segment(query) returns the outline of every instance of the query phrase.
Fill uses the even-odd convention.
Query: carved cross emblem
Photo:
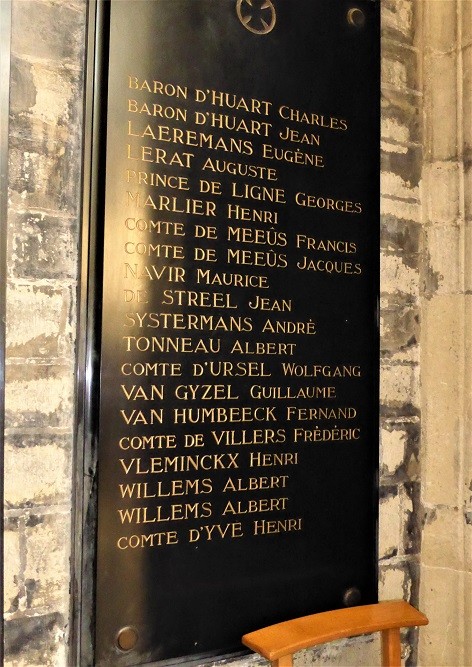
[[[269,33],[274,28],[276,21],[276,11],[272,0],[237,0],[237,14],[240,21],[246,29],[255,34],[262,35]]]

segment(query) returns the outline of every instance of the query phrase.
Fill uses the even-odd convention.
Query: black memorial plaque
[[[112,0],[104,5],[109,14],[109,45],[106,50],[106,122],[101,139],[104,166],[103,259],[99,441],[96,664],[131,665],[241,650],[241,634],[284,619],[342,606],[349,600],[366,604],[376,600],[376,498],[378,435],[378,342],[377,319],[379,235],[379,5],[378,1],[312,0]]]

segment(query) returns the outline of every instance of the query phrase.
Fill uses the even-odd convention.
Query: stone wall
[[[425,139],[423,230],[424,275],[435,277],[433,282],[423,279],[421,287],[421,308],[423,324],[421,364],[422,372],[423,438],[423,490],[424,520],[421,578],[421,603],[428,613],[430,624],[421,634],[420,659],[424,665],[472,665],[472,391],[472,277],[471,268],[472,246],[472,2],[468,0],[425,2],[424,9],[423,62],[425,107],[424,128]]]
[[[382,3],[382,45],[381,218],[381,466],[379,551],[380,567],[379,598],[384,599],[405,598],[415,605],[419,604],[419,563],[421,539],[420,514],[420,437],[419,352],[420,316],[419,310],[421,214],[421,194],[420,187],[422,156],[422,93],[419,73],[420,51],[416,29],[419,19],[419,3],[407,0],[387,0]],[[408,664],[416,664],[416,632],[411,630],[406,633],[403,654]]]
[[[15,0],[12,5],[11,85],[10,114],[7,306],[5,473],[5,661],[7,665],[66,665],[69,606],[72,458],[73,460],[77,265],[80,222],[80,195],[84,55],[85,47],[85,3],[81,0]]]
[[[380,598],[407,598],[432,617],[431,630],[421,630],[421,665],[472,665],[470,626],[471,601],[472,466],[466,446],[470,431],[471,340],[463,332],[471,312],[470,233],[472,217],[472,139],[470,98],[472,70],[471,0],[382,0],[382,56],[381,424]],[[70,618],[70,569],[74,417],[74,376],[80,219],[80,189],[86,0],[13,0],[10,143],[10,204],[8,224],[6,450],[5,455],[5,617],[6,665],[66,665]],[[368,637],[341,642],[298,656],[297,665],[378,665],[378,641]],[[411,631],[404,635],[404,656],[408,665],[417,663],[417,632]],[[256,657],[234,662],[241,667],[260,662]],[[424,518],[424,536],[420,591],[420,546]],[[422,328],[421,357],[419,345],[420,319]]]

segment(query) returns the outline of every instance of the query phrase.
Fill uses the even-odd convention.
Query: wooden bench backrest
[[[426,616],[404,601],[389,601],[376,604],[346,608],[307,616],[276,624],[244,635],[242,639],[243,644],[270,660],[273,667],[292,667],[292,655],[298,651],[339,639],[380,631],[382,635],[382,667],[399,667],[401,663],[400,628],[425,625],[429,622]]]

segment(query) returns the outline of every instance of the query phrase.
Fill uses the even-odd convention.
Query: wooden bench
[[[382,667],[400,667],[401,660],[400,627],[420,626],[428,624],[428,618],[405,601],[389,601],[376,604],[353,607],[315,614],[276,624],[244,635],[242,639],[242,643],[271,662],[272,667],[293,667],[293,654],[298,651],[339,639],[380,631],[382,642]]]

